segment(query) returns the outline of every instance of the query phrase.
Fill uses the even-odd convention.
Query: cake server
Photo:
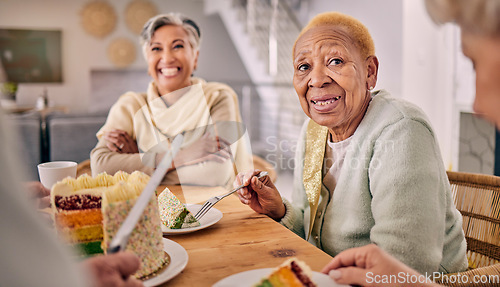
[[[168,169],[171,166],[173,159],[179,150],[183,140],[183,134],[178,134],[172,142],[170,150],[163,158],[148,182],[146,186],[134,205],[126,218],[113,238],[107,250],[108,255],[125,249],[129,237],[143,213],[156,189],[159,185]]]

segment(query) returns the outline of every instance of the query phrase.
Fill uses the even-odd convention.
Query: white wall
[[[126,69],[133,70],[146,70],[146,64],[142,56],[138,42],[138,36],[129,31],[124,22],[124,11],[130,0],[111,0],[105,1],[113,5],[117,14],[118,22],[114,31],[101,40],[87,34],[81,26],[80,11],[89,0],[15,0],[0,1],[0,28],[9,28],[62,29],[62,38],[63,83],[39,84],[20,84],[17,100],[20,105],[33,105],[46,86],[48,92],[51,105],[63,105],[69,107],[71,111],[84,111],[88,110],[91,87],[90,78],[90,70],[112,70],[116,69],[107,57],[106,53],[109,43],[118,37],[125,37],[136,43],[137,56],[135,62]],[[244,82],[249,81],[248,75],[221,21],[216,15],[206,16],[203,12],[203,0],[186,0],[182,1],[168,0],[149,0],[156,5],[160,13],[176,11],[184,13],[194,19],[201,26],[203,40],[200,55],[198,69],[194,74],[210,80],[215,80],[227,82]]]
[[[403,80],[402,84],[403,90],[403,98],[421,107],[429,118],[433,126],[439,143],[446,168],[454,168],[458,166],[457,160],[458,152],[458,113],[455,107],[454,95],[455,91],[453,86],[454,78],[454,59],[457,52],[455,44],[457,40],[456,28],[450,25],[438,26],[430,19],[425,8],[424,1],[403,0]]]

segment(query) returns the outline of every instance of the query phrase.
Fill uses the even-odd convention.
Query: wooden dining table
[[[231,275],[245,271],[262,268],[273,268],[284,262],[287,258],[295,257],[307,263],[313,271],[320,271],[333,257],[314,246],[274,220],[264,215],[257,213],[247,206],[241,203],[236,195],[232,195],[217,203],[214,207],[223,213],[221,220],[209,227],[191,233],[163,236],[179,244],[187,251],[189,259],[185,269],[175,277],[159,286],[211,286],[218,281]],[[212,196],[223,194],[227,191],[220,187],[178,186],[167,186],[183,203],[201,204]],[[164,190],[165,186],[159,186],[158,191]],[[256,284],[261,278],[255,278]]]

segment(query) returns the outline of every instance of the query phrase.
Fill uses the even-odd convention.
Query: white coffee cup
[[[45,187],[49,189],[57,182],[67,177],[75,178],[77,170],[77,163],[70,161],[55,161],[49,162],[39,164],[38,167],[39,177],[41,182]]]

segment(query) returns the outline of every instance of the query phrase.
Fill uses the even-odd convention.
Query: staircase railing
[[[301,25],[295,14],[285,0],[233,0],[233,6],[240,11],[240,16],[246,25],[246,29],[255,47],[259,50],[259,54],[268,67],[268,72],[277,83],[290,83],[291,77],[293,70],[290,62],[291,56],[291,51],[294,42],[301,29]]]
[[[254,130],[254,139],[261,139],[251,144],[257,150],[261,150],[263,154],[276,159],[275,166],[278,170],[292,169],[288,164],[294,155],[294,146],[299,135],[300,128],[306,116],[302,111],[292,84],[293,68],[291,61],[293,44],[301,29],[301,25],[294,12],[285,0],[233,0],[233,7],[238,11],[241,21],[245,24],[248,37],[250,37],[252,45],[258,50],[258,55],[267,67],[267,72],[272,79],[271,83],[262,83],[254,82],[252,91],[259,91],[260,97],[249,97],[255,100],[244,100],[256,104],[261,114],[259,118],[258,131]],[[251,113],[255,115],[255,110]]]
[[[253,152],[262,156],[272,163],[278,171],[292,170],[295,147],[305,117],[292,84],[293,77],[292,48],[295,40],[301,30],[301,26],[294,9],[289,6],[289,2],[302,5],[298,0],[234,0],[227,2],[229,0],[211,0],[211,11],[218,11],[231,34],[239,53],[249,72],[252,82],[247,84],[240,83],[239,87],[235,89],[241,97],[242,109],[242,115],[250,133]]]

